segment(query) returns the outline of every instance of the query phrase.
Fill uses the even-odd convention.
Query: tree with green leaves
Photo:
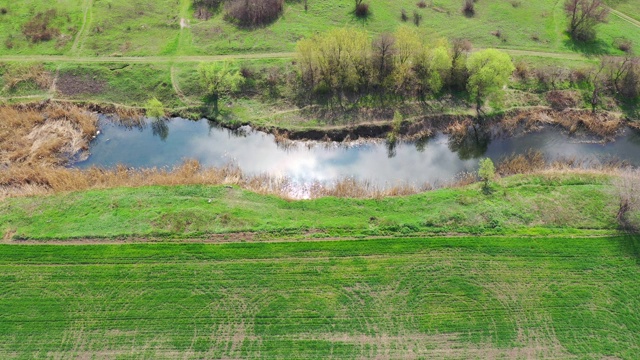
[[[148,100],[145,104],[145,113],[148,118],[161,119],[165,117],[165,112],[164,107],[161,101],[154,97],[154,98]]]
[[[451,52],[447,40],[441,40],[432,46],[428,46],[418,55],[415,67],[419,83],[419,93],[423,96],[426,94],[436,94],[441,90],[451,71],[452,61]]]
[[[214,108],[214,112],[217,116],[219,112],[218,103],[220,97],[237,91],[239,90],[244,80],[238,69],[232,68],[228,62],[216,62],[212,63],[201,63],[198,68],[198,72],[201,85],[207,93],[207,96],[213,104]]]
[[[483,185],[483,189],[486,193],[490,189],[489,184],[495,177],[495,169],[493,161],[489,158],[486,158],[480,161],[480,166],[478,172],[479,176],[484,183]]]
[[[467,62],[467,68],[469,75],[469,79],[467,85],[470,97],[475,102],[477,114],[480,115],[482,106],[488,97],[498,92],[507,84],[509,79],[515,68],[509,55],[503,52],[493,49],[487,49],[475,53],[470,56]]]

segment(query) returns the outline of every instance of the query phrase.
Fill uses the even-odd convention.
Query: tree
[[[372,43],[373,49],[373,66],[375,74],[375,81],[378,85],[383,86],[385,85],[386,81],[393,70],[393,57],[395,53],[395,38],[393,34],[383,33],[376,38]]]
[[[372,49],[367,32],[360,30],[342,28],[332,30],[326,33],[316,35],[309,39],[299,41],[296,48],[298,64],[303,80],[314,85],[315,90],[328,90],[332,95],[336,95],[342,106],[342,98],[345,92],[356,90],[365,90],[368,86],[368,82],[371,77]]]
[[[427,46],[418,57],[416,67],[416,72],[418,76],[419,83],[419,92],[423,97],[425,93],[433,94],[437,94],[442,88],[451,71],[452,65],[452,58],[448,43],[445,39],[432,46]]]
[[[595,39],[595,26],[600,23],[606,22],[609,11],[602,0],[566,0],[564,6],[565,12],[569,18],[569,24],[568,31],[570,35],[574,40],[583,41],[591,41]]]
[[[198,68],[198,72],[201,85],[205,90],[208,96],[213,103],[215,115],[219,114],[218,106],[218,102],[221,95],[229,94],[233,92],[238,91],[243,81],[243,78],[237,69],[232,69],[228,62],[216,62],[212,63],[201,63]]]
[[[495,169],[493,161],[489,158],[486,158],[480,161],[480,166],[478,172],[479,176],[484,183],[483,185],[483,189],[486,193],[489,189],[489,182],[495,178]]]
[[[419,35],[415,29],[405,26],[401,26],[396,30],[395,34],[394,71],[392,75],[393,79],[393,83],[396,91],[400,93],[405,92],[411,87],[411,82],[414,78],[413,68],[416,61],[416,57],[422,51],[422,42]]]
[[[502,87],[506,85],[515,68],[508,54],[492,49],[478,51],[470,56],[467,63],[467,69],[469,73],[469,78],[467,86],[471,99],[475,101],[476,105],[476,110],[479,116],[483,104],[487,97],[499,91]]]
[[[450,86],[454,88],[463,89],[466,85],[468,78],[468,72],[466,68],[466,63],[468,54],[472,49],[472,45],[469,40],[457,38],[452,40],[451,52],[452,62],[451,73],[449,77]]]
[[[145,112],[147,117],[150,118],[157,119],[161,119],[165,117],[165,113],[163,104],[156,98],[152,98],[147,101],[145,105]]]

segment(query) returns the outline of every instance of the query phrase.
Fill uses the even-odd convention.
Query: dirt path
[[[609,8],[610,12],[616,16],[629,23],[639,28],[640,28],[640,21],[637,20],[621,12],[611,8]]]
[[[84,0],[84,13],[83,22],[81,27],[77,34],[71,49],[71,53],[78,53],[78,47],[81,42],[81,38],[83,37],[85,30],[87,26],[88,20],[93,4],[93,0]]]
[[[159,56],[137,57],[128,57],[106,56],[95,57],[81,56],[57,55],[16,55],[0,56],[0,62],[62,62],[85,63],[163,63],[186,62],[210,62],[230,60],[274,59],[283,58],[293,58],[295,53],[289,52],[283,53],[265,53],[224,55],[204,56]]]
[[[185,105],[190,106],[197,105],[199,104],[189,100],[183,92],[180,87],[176,78],[175,72],[175,68],[173,65],[170,70],[170,75],[172,86],[175,92],[179,98]]]
[[[295,52],[275,52],[271,53],[261,53],[205,56],[156,56],[134,57],[102,56],[98,57],[57,55],[31,55],[27,56],[19,55],[12,55],[0,56],[0,62],[22,62],[26,61],[37,62],[64,62],[87,63],[164,63],[187,62],[210,62],[230,60],[283,59],[289,59],[295,56]],[[574,60],[586,60],[589,58],[581,54],[570,53],[548,52],[510,49],[498,49],[512,55],[541,57]]]

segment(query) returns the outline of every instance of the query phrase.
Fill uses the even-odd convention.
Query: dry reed
[[[97,117],[81,109],[71,105],[57,104],[48,104],[42,109],[19,108],[8,106],[0,106],[0,164],[7,166],[11,164],[42,165],[61,165],[80,152],[88,149],[90,141],[97,131]]]

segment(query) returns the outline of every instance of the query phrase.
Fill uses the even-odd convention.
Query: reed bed
[[[97,131],[97,116],[75,106],[66,104],[49,103],[41,109],[6,106],[0,106],[0,163],[7,167],[11,164],[24,164],[29,166],[44,165],[64,165],[71,158],[88,149],[90,141]]]
[[[541,126],[550,125],[558,125],[565,129],[571,133],[582,130],[605,139],[609,139],[616,136],[626,123],[618,115],[606,112],[592,112],[584,110],[569,109],[561,111],[539,109],[519,112],[514,115],[505,117],[500,122],[501,127],[507,131],[514,132],[521,127],[528,129],[533,129]]]

